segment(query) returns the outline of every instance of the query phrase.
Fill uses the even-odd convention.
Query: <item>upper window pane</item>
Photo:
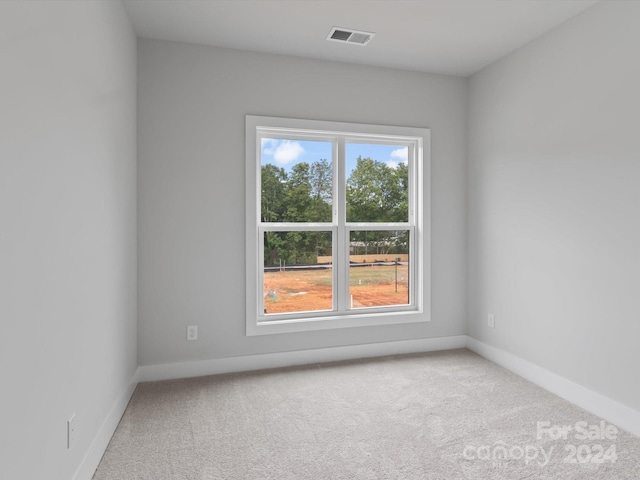
[[[375,144],[346,143],[346,206],[347,222],[370,222],[374,223],[387,222],[408,222],[409,212],[408,204],[409,190],[408,146]]]
[[[293,139],[261,138],[261,221],[266,223],[271,222],[332,222],[333,185],[333,174],[332,143],[325,141],[316,141]]]

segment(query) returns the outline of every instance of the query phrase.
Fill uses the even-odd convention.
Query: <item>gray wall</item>
[[[136,369],[136,277],[135,108],[136,42],[123,8],[119,2],[0,2],[0,253],[0,477],[8,479],[71,479],[113,404],[124,393]],[[77,420],[77,442],[73,450],[66,450],[66,421],[75,411]]]
[[[640,150],[638,141],[640,124],[640,62],[637,51],[640,44],[640,2],[602,2],[579,16],[470,78],[469,208],[469,332],[475,338],[508,351],[640,411],[640,383],[636,380],[640,361],[640,215]],[[487,329],[486,318],[489,312],[496,314],[496,330]]]
[[[465,216],[466,120],[466,80],[458,78],[244,52],[163,41],[140,40],[139,49],[139,363],[143,365],[396,340],[466,334],[465,304],[466,246]],[[244,118],[246,114],[426,127],[432,128],[432,321],[428,324],[412,324],[252,337],[245,337],[245,217]],[[186,343],[186,327],[190,324],[199,324],[199,341]]]

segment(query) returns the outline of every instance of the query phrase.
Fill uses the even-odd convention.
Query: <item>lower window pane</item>
[[[350,231],[350,237],[349,300],[351,309],[409,304],[409,231]]]
[[[332,232],[314,231],[305,232],[291,231],[289,232],[265,232],[263,240],[264,250],[263,287],[263,307],[265,315],[274,314],[328,310],[333,309],[332,283]]]

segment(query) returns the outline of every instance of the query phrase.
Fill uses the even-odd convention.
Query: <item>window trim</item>
[[[245,119],[246,215],[246,336],[366,326],[398,324],[430,321],[430,130],[425,128],[388,126],[247,115]],[[388,307],[372,307],[343,312],[324,311],[304,313],[304,317],[291,317],[259,322],[259,310],[262,280],[262,249],[257,246],[262,242],[264,229],[260,221],[260,169],[257,161],[260,157],[261,145],[258,139],[262,130],[286,139],[298,134],[305,139],[314,139],[314,132],[324,141],[328,136],[335,136],[337,140],[334,146],[334,162],[338,155],[344,158],[345,142],[369,140],[372,135],[378,137],[380,143],[384,143],[387,136],[390,142],[396,143],[402,140],[415,142],[416,148],[413,175],[409,176],[414,185],[410,188],[409,211],[409,222],[395,223],[346,223],[342,226],[336,226],[335,219],[341,202],[337,198],[333,199],[333,223],[298,223],[295,228],[311,227],[315,230],[333,231],[334,254],[337,263],[344,264],[345,258],[341,248],[336,249],[338,229],[344,229],[342,237],[352,230],[370,229],[389,230],[396,226],[398,230],[409,230],[411,254],[415,260],[411,260],[414,304]],[[346,179],[337,177],[345,175],[342,169],[334,168],[334,180],[344,193]],[[340,269],[333,267],[334,281],[345,281],[338,278],[338,272],[348,280],[349,269]],[[293,225],[272,223],[268,226],[287,230]]]

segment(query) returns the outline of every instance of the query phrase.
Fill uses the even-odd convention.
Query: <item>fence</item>
[[[387,262],[394,262],[398,260],[398,258],[400,262],[408,262],[409,256],[408,254],[370,254],[366,255],[350,255],[350,261],[353,263],[364,263]],[[317,261],[319,264],[324,263],[328,263],[332,261],[332,256],[318,256]]]

